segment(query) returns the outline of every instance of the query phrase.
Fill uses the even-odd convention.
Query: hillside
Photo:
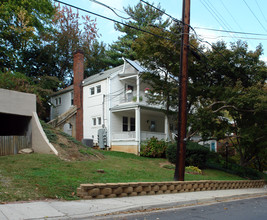
[[[69,161],[76,161],[95,160],[104,159],[105,157],[99,152],[91,148],[89,148],[81,143],[71,136],[59,130],[54,129],[53,127],[41,121],[41,124],[47,137],[51,143],[56,149],[59,153],[59,158]]]

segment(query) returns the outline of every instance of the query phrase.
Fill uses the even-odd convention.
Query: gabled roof
[[[141,73],[146,71],[145,70],[142,66],[141,66],[135,61],[130,60],[126,58],[125,59],[126,61],[139,72]]]
[[[73,90],[73,85],[71,85],[67,87],[58,91],[53,94],[52,93],[52,97],[66,93]]]
[[[103,80],[106,79],[114,73],[120,71],[122,72],[124,67],[124,64],[123,64],[119,66],[99,73],[91,76],[83,80],[83,86],[89,85]],[[123,59],[139,72],[141,73],[145,71],[145,69],[139,65],[140,64],[135,61],[133,61],[125,58]],[[66,93],[73,90],[73,85],[71,85],[63,89],[58,91],[53,94],[52,97],[55,96]]]
[[[114,73],[119,71],[123,69],[123,65],[120,65],[120,66],[107,70],[91,76],[85,79],[84,80],[83,86],[84,86],[94,83],[101,81],[107,78]]]

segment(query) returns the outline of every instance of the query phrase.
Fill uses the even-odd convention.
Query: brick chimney
[[[76,121],[76,139],[80,141],[82,141],[83,137],[83,91],[82,82],[84,78],[84,56],[83,51],[79,50],[77,50],[74,54],[73,72],[74,74],[74,81],[73,85],[74,89],[74,104],[77,108]]]

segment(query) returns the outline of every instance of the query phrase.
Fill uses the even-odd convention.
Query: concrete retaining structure
[[[184,192],[204,191],[213,190],[235,189],[250,188],[260,188],[264,187],[265,181],[263,180],[244,180],[240,181],[185,181],[157,182],[141,182],[119,183],[111,183],[81,184],[77,191],[77,195],[83,199],[95,199],[110,198],[132,196],[153,195],[162,194],[166,194]]]

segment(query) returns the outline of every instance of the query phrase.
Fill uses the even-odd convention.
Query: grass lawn
[[[49,198],[56,199],[78,199],[76,196],[76,189],[82,183],[103,183],[148,181],[152,182],[161,181],[173,181],[174,170],[160,167],[160,164],[166,162],[166,159],[155,159],[140,157],[134,155],[117,152],[104,151],[105,159],[99,160],[77,161],[64,161],[53,155],[43,155],[39,154],[6,156],[0,157],[0,202],[24,200],[32,200]],[[216,170],[204,170],[202,175],[185,174],[186,181],[193,180],[242,180],[242,178]],[[103,169],[104,173],[97,172],[98,169]]]

